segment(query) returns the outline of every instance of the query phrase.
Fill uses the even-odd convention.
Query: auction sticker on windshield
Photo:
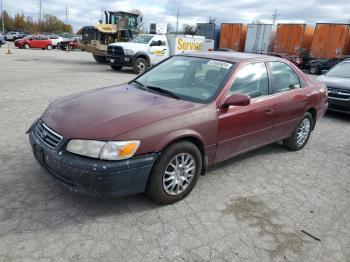
[[[209,65],[215,66],[227,69],[229,69],[233,66],[232,65],[231,63],[228,63],[220,61],[215,60],[211,60],[208,62],[208,66]]]

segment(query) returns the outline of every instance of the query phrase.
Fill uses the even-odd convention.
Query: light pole
[[[3,5],[3,0],[0,0],[1,6],[0,10],[1,8],[1,15],[2,29],[3,35],[5,33],[4,24],[4,20]]]

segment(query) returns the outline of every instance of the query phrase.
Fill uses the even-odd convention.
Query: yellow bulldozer
[[[106,54],[108,45],[112,43],[119,42],[125,42],[135,37],[138,33],[139,26],[142,21],[142,18],[139,14],[135,13],[120,11],[112,12],[114,11],[105,11],[105,22],[100,21],[100,24],[93,26],[85,26],[79,30],[78,34],[82,36],[82,40],[78,43],[78,48],[91,53],[96,61],[99,63],[106,63]]]

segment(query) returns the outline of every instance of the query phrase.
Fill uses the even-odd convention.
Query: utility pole
[[[178,32],[179,18],[179,7],[178,9],[177,16],[176,29],[176,34],[175,34],[176,36]]]
[[[68,26],[68,13],[69,15],[68,5],[66,5],[66,23]]]
[[[5,33],[4,24],[4,19],[3,4],[3,0],[0,0],[1,6],[1,15],[2,29],[3,35]]]
[[[273,24],[275,24],[275,23],[277,19],[277,18],[280,14],[277,13],[278,10],[276,8],[275,11],[273,15],[272,14],[273,20]]]
[[[42,0],[39,0],[39,24],[41,24],[42,16]]]

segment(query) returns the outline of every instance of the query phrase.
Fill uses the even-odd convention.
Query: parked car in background
[[[0,47],[6,43],[5,37],[4,37],[2,33],[0,33]]]
[[[60,48],[63,50],[73,50],[78,48],[78,39],[74,38],[69,38],[71,39],[66,39],[62,40],[60,44]]]
[[[170,204],[182,199],[191,192],[201,174],[205,174],[207,167],[243,153],[274,142],[282,140],[287,148],[294,151],[302,149],[306,144],[317,121],[327,111],[327,89],[325,85],[307,76],[291,63],[283,59],[262,55],[227,52],[205,52],[172,56],[144,73],[127,84],[99,89],[59,99],[51,104],[40,118],[27,130],[35,158],[45,168],[62,184],[74,191],[96,196],[120,196],[145,192],[155,201],[162,204]]]
[[[29,35],[22,39],[19,39],[15,41],[15,46],[19,48],[27,49],[32,48],[38,48],[50,50],[53,48],[52,42],[47,36],[41,35]]]
[[[49,37],[52,42],[53,47],[56,48],[60,48],[61,46],[61,42],[65,40],[63,37],[56,35],[49,35]]]
[[[323,72],[322,71],[331,69],[333,67],[337,64],[347,58],[334,58],[332,59],[313,59],[307,62],[305,66],[305,68],[309,69],[310,74],[319,75]]]
[[[8,31],[5,36],[6,40],[9,41],[14,41],[16,37],[17,37],[23,32],[12,31]]]
[[[329,110],[344,113],[350,114],[350,59],[344,61],[339,63],[323,75],[316,79],[324,83],[325,83],[328,89],[329,103]]]
[[[30,34],[23,33],[21,33],[13,37],[13,41],[24,38],[25,37],[29,35]]]

